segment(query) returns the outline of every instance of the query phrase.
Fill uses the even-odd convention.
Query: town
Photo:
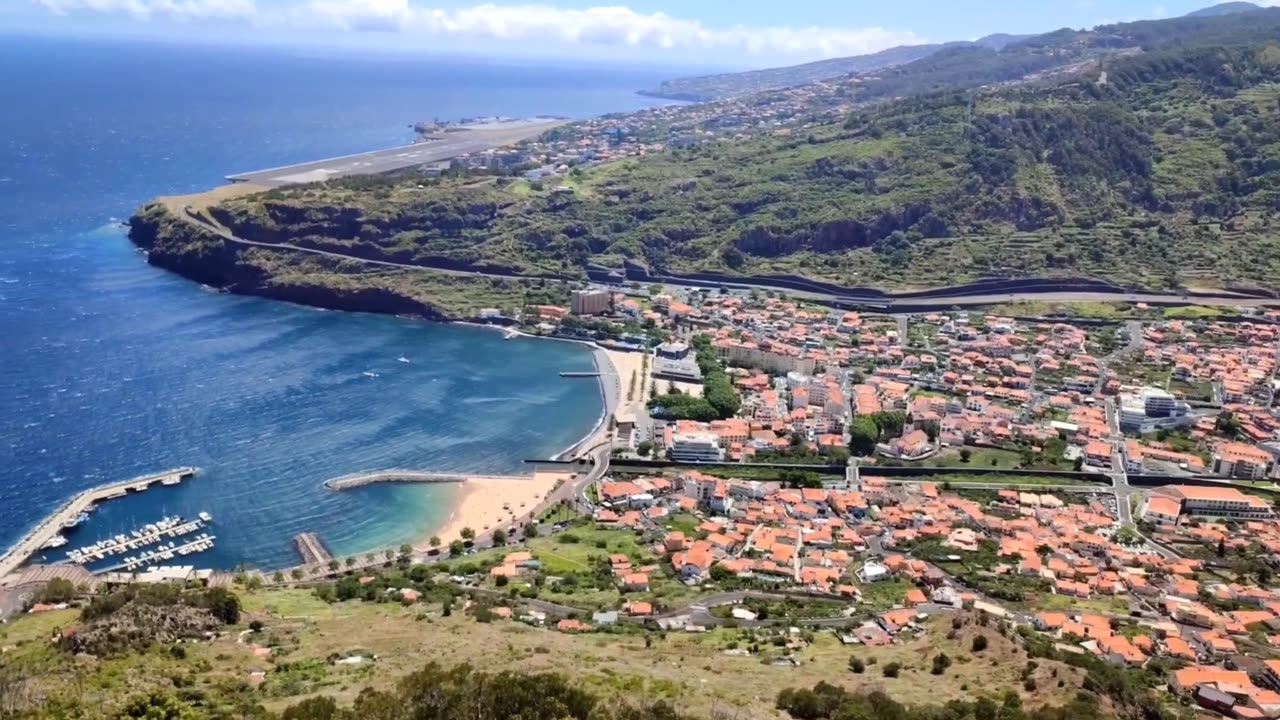
[[[613,463],[583,504],[595,533],[623,530],[642,538],[637,551],[598,558],[610,593],[588,621],[561,620],[559,630],[576,633],[627,620],[692,631],[769,617],[767,597],[807,598],[818,618],[849,645],[885,646],[937,615],[975,610],[1024,629],[1063,652],[1087,654],[1118,668],[1162,668],[1171,697],[1234,717],[1280,717],[1280,596],[1271,586],[1280,535],[1273,508],[1280,419],[1274,408],[1278,313],[1129,306],[1047,308],[1023,306],[891,316],[825,308],[773,293],[654,289],[581,289],[559,319],[535,308],[542,333],[589,327],[608,345],[646,353],[641,378],[619,378],[633,389],[613,419]],[[520,588],[548,571],[536,549],[489,557],[487,583]],[[654,347],[637,350],[636,323]],[[562,587],[557,602],[575,603]]]

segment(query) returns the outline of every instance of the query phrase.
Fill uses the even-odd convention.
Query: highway
[[[989,295],[940,295],[927,298],[895,298],[891,295],[876,301],[886,304],[890,311],[910,313],[921,307],[929,308],[941,305],[967,307],[1031,301],[1069,303],[1074,302],[1124,302],[1171,306],[1280,307],[1280,299],[1241,297],[1231,295],[1190,297],[1179,294],[1136,293],[1119,290],[1114,292],[1079,292],[1025,291],[1013,294]],[[219,236],[228,242],[242,246],[303,253],[375,266],[465,276],[478,276],[509,279],[520,275],[461,270],[437,266],[370,259],[337,252],[282,243],[271,243],[248,240],[237,236],[187,205],[180,216],[184,220]],[[844,295],[788,291],[791,296],[829,303],[857,300]],[[734,283],[733,287],[766,287]],[[571,278],[546,278],[541,279],[575,281]],[[663,280],[667,284],[683,284],[676,281]]]

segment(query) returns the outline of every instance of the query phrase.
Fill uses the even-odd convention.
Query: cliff
[[[364,263],[289,250],[239,245],[198,224],[182,219],[171,205],[157,200],[139,209],[130,219],[129,239],[146,252],[149,263],[203,284],[237,294],[256,296],[335,310],[416,316],[432,320],[456,320],[474,317],[480,308],[491,307],[512,311],[526,303],[561,302],[567,290],[554,283],[482,277],[427,270],[386,269]]]

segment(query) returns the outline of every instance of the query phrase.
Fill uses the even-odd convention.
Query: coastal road
[[[1142,302],[1147,304],[1173,306],[1280,307],[1280,299],[1246,297],[1227,294],[1197,297],[1175,294],[1134,293],[1125,291],[1097,292],[1025,291],[1013,294],[985,295],[941,295],[924,298],[862,298],[867,302],[885,303],[892,311],[911,312],[918,307],[935,307],[939,305],[970,306],[994,305],[1022,301],[1033,301],[1066,303],[1079,302]],[[228,230],[186,206],[178,216],[184,220],[219,236],[228,242],[241,246],[302,253],[382,267],[465,276],[489,277],[505,279],[531,277],[564,282],[578,282],[575,278],[554,278],[460,270],[436,266],[364,258],[342,253],[288,244],[253,241],[235,236]],[[821,302],[857,302],[859,298],[836,294],[788,291],[789,295]],[[744,288],[777,289],[771,287],[742,284]],[[675,281],[663,280],[663,284],[682,284]]]

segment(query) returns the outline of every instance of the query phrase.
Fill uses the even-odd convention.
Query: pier
[[[197,474],[199,468],[183,467],[160,473],[99,486],[82,492],[73,497],[41,522],[6,552],[0,559],[0,582],[15,571],[63,530],[65,523],[78,517],[93,504],[125,496],[131,492],[142,492],[157,484],[174,485]]]
[[[559,376],[563,378],[597,378],[601,376],[601,373],[597,372],[578,372],[564,371],[559,373]]]
[[[122,562],[113,566],[92,571],[96,574],[103,574],[120,570],[134,571],[156,559],[172,560],[175,555],[186,555],[196,552],[201,552],[213,547],[216,536],[208,535],[204,535],[177,547],[161,547],[132,558],[127,558]]]
[[[332,560],[332,556],[324,546],[316,534],[308,531],[295,536],[294,544],[303,560],[303,565],[323,566]]]
[[[486,476],[460,473],[426,472],[403,470],[389,470],[356,474],[331,479],[324,482],[325,488],[336,491],[345,490],[374,484],[395,483],[419,483],[423,484],[440,483],[460,483],[469,479],[486,480],[522,480],[528,478],[516,476]]]

